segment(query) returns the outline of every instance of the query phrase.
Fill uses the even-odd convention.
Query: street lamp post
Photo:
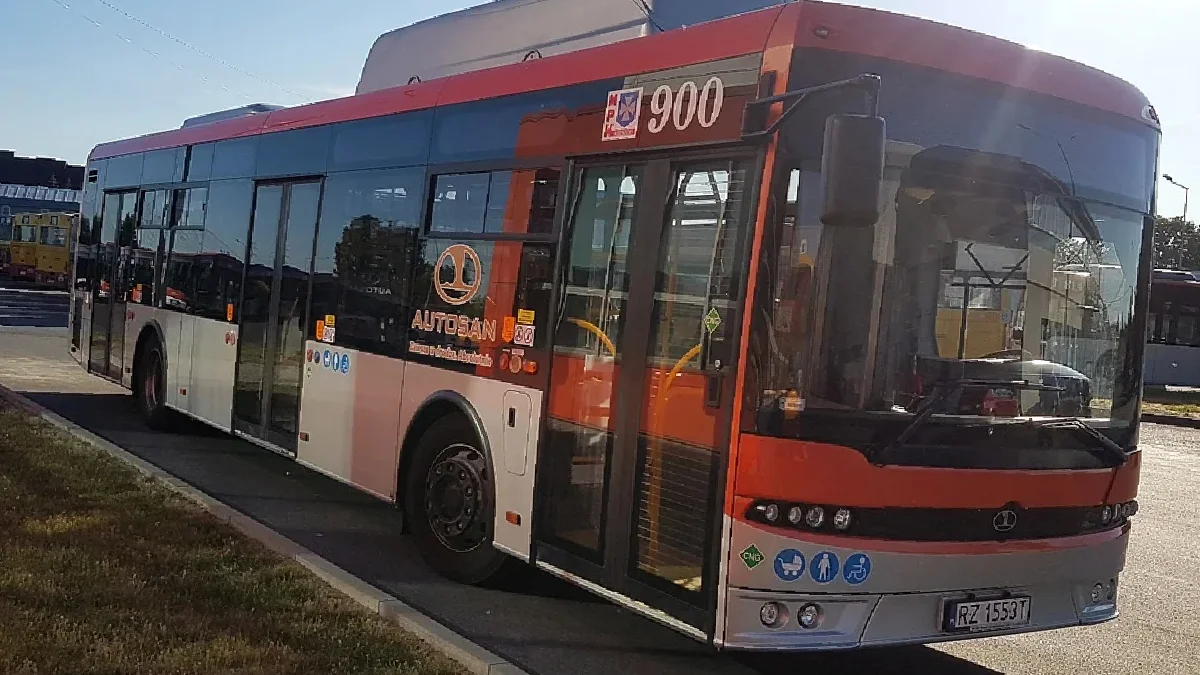
[[[1189,190],[1188,187],[1178,182],[1169,174],[1163,174],[1163,178],[1172,184],[1183,189],[1184,191],[1184,202],[1182,219],[1186,222],[1187,218],[1187,214]]]

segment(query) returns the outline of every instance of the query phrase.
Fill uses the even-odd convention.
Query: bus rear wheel
[[[423,433],[414,450],[415,455],[406,477],[404,506],[409,528],[423,558],[438,573],[452,580],[473,585],[497,584],[513,567],[516,561],[492,546],[495,507],[494,484],[488,459],[480,448],[481,444],[463,416],[447,416],[436,421]]]
[[[155,341],[143,347],[137,361],[134,374],[133,384],[139,410],[146,425],[154,430],[165,430],[170,425],[171,411],[165,406],[165,361],[160,345]]]

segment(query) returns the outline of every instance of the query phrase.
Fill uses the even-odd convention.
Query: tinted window
[[[578,109],[604,101],[608,91],[607,82],[526,94],[439,108],[435,117],[431,163],[445,163],[491,159],[506,159],[518,154],[527,157],[564,155],[562,145],[568,125],[564,123]],[[538,133],[521,135],[522,125],[537,123]],[[546,120],[561,117],[564,124],[548,125]]]
[[[336,174],[327,179],[317,240],[310,335],[315,334],[316,322],[330,315],[336,317],[334,343],[383,354],[397,354],[402,345],[409,318],[403,307],[407,297],[411,258],[423,200],[424,169],[404,169]]]
[[[214,179],[237,178],[246,178],[254,175],[256,164],[257,149],[259,141],[258,137],[245,138],[222,141],[216,144],[214,152],[210,178]]]
[[[225,321],[235,321],[237,304],[240,300],[243,267],[252,206],[253,182],[246,180],[214,181],[209,185],[203,244],[196,258],[196,286],[194,312],[198,315]]]
[[[145,153],[143,162],[141,184],[145,185],[149,184],[172,183],[180,182],[183,178],[184,162],[186,148],[173,148]]]
[[[392,167],[424,164],[428,157],[429,137],[433,110],[428,110],[338,124],[333,126],[329,165],[329,171]]]
[[[204,232],[196,230],[176,230],[171,233],[170,254],[165,268],[162,298],[162,306],[167,309],[191,313],[196,311],[196,282],[204,264],[198,259],[202,248]]]
[[[985,178],[1025,186],[1035,192],[1067,194],[1116,204],[1149,213],[1159,133],[1144,123],[1092,108],[943,71],[824,50],[797,50],[797,67],[793,68],[792,89],[868,72],[880,74],[884,83],[879,100],[881,114],[887,121],[887,139],[912,144],[909,152],[938,150],[943,156],[941,167],[929,166],[933,171],[962,172],[954,155],[973,155]],[[819,156],[825,117],[833,112],[861,109],[860,97],[846,93],[831,93],[800,110],[785,126],[788,144],[809,158]]]
[[[502,171],[486,173],[449,174],[436,177],[430,220],[430,232],[445,234],[546,234],[552,231],[558,196],[560,170],[552,168],[515,171]]]
[[[154,305],[156,300],[155,289],[155,281],[166,254],[169,232],[162,229],[138,229],[132,248],[129,254],[129,300],[134,303],[146,305]]]
[[[127,187],[140,185],[142,170],[143,154],[135,154],[112,158],[108,162],[107,172],[105,178],[105,188]]]
[[[256,176],[310,175],[325,173],[329,153],[330,133],[329,125],[311,128],[263,135],[259,143]]]
[[[171,211],[171,192],[167,190],[143,191],[139,227],[145,229],[164,228],[168,226],[168,216]]]
[[[483,232],[488,208],[488,198],[492,174],[487,173],[441,175],[435,178],[430,223],[430,231],[436,233],[462,233],[477,234]]]
[[[204,225],[208,190],[202,187],[183,190],[176,190],[172,227],[183,229],[202,229]]]
[[[185,181],[201,181],[210,179],[215,146],[213,142],[192,146],[189,151]]]

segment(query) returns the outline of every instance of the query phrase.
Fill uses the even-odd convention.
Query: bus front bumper
[[[1101,623],[1117,617],[1116,582],[1115,578],[1029,587],[995,588],[925,593],[884,594],[785,594],[730,587],[723,648],[742,650],[828,650],[929,643],[1013,634]],[[990,629],[950,629],[946,623],[960,602],[999,600],[1003,598],[1028,598],[1028,621]],[[805,607],[810,605],[818,608],[807,613],[819,615],[819,624],[808,628],[801,625],[800,617]],[[1091,600],[1096,583],[1106,588],[1097,603]],[[764,624],[763,614],[780,616],[771,627]],[[773,610],[762,611],[768,603],[776,605]]]

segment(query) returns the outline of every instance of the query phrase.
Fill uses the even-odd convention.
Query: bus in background
[[[1147,344],[1145,360],[1145,384],[1152,386],[1171,386],[1200,387],[1200,282],[1194,274],[1188,271],[1160,269],[1154,271],[1146,336]]]
[[[42,214],[43,224],[39,225],[38,241],[36,251],[36,266],[34,279],[37,284],[66,290],[71,272],[71,263],[75,247],[75,235],[78,229],[79,214],[63,212]]]
[[[11,279],[31,282],[35,280],[37,267],[37,251],[39,232],[42,223],[45,219],[44,214],[36,213],[21,213],[13,215],[12,240],[10,244],[10,258],[9,275]]]
[[[522,560],[721,649],[802,650],[935,642],[1101,623],[1114,618],[1139,483],[1138,420],[1149,291],[1158,118],[1141,93],[1127,83],[1080,64],[943,24],[832,3],[794,2],[721,19],[506,65],[408,81],[378,42],[366,69],[401,81],[343,99],[237,117],[100,145],[90,154],[82,213],[91,252],[75,272],[72,352],[86,370],[130,388],[148,425],[166,427],[175,413],[196,418],[398,506],[425,561],[449,579],[486,584]],[[1115,355],[1110,376],[1078,354],[1084,338]],[[502,36],[504,9],[529,3],[488,5],[488,34]],[[578,10],[580,0],[552,0],[536,11]]]
[[[7,205],[0,205],[0,277],[7,277],[10,273],[10,259],[11,253],[10,248],[12,237],[13,223],[11,208]]]

